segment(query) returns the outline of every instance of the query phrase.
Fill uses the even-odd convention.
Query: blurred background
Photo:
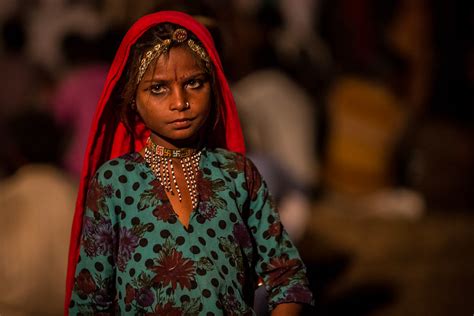
[[[69,233],[84,150],[92,116],[115,51],[128,27],[140,16],[157,10],[176,9],[193,14],[211,30],[236,99],[250,157],[265,177],[279,205],[282,221],[304,257],[317,306],[305,309],[305,315],[471,315],[474,311],[474,123],[474,1],[386,0],[203,0],[199,1],[101,0],[0,0],[0,8],[0,244],[0,315],[61,315]]]

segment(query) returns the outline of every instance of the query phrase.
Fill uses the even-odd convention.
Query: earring
[[[131,109],[135,111],[136,109],[136,101],[137,100],[133,99],[130,101],[130,105]]]

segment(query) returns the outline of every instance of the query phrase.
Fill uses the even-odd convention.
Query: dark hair
[[[139,117],[137,111],[130,106],[134,100],[137,89],[137,84],[136,82],[141,59],[143,55],[159,42],[167,39],[171,39],[175,30],[184,27],[171,23],[162,23],[146,31],[136,43],[132,47],[124,70],[121,77],[114,90],[110,102],[119,107],[119,111],[120,119],[131,133],[133,133],[133,128]],[[210,116],[213,120],[212,124],[206,124],[212,127],[217,126],[222,99],[218,86],[214,68],[211,62],[206,62],[200,57],[183,42],[172,41],[171,45],[169,50],[162,54],[168,54],[171,49],[178,46],[185,47],[191,52],[201,68],[209,75],[210,79],[212,95],[211,114]],[[199,45],[204,48],[200,40],[191,32],[187,29],[188,38],[192,39]],[[150,66],[154,65],[154,60]]]

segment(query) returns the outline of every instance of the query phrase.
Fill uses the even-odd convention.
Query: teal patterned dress
[[[298,253],[281,224],[272,199],[262,178],[252,163],[244,156],[221,149],[203,149],[201,157],[197,181],[199,197],[198,207],[192,212],[188,227],[183,226],[174,212],[163,188],[141,155],[133,153],[106,162],[96,173],[89,186],[82,232],[80,253],[70,307],[70,315],[253,315],[253,298],[256,282],[261,279],[268,292],[270,308],[286,302],[312,303],[312,295],[308,287],[305,268]]]

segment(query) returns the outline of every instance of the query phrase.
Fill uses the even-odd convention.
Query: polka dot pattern
[[[188,226],[184,227],[178,219],[167,199],[162,199],[165,193],[142,157],[135,153],[126,155],[110,161],[98,169],[95,182],[91,184],[90,194],[95,199],[88,202],[84,232],[77,269],[81,282],[76,284],[70,306],[70,314],[85,314],[93,296],[83,294],[92,289],[91,284],[95,284],[94,291],[107,291],[108,282],[114,276],[120,314],[136,315],[139,310],[159,310],[163,308],[179,309],[185,306],[190,310],[199,311],[199,315],[222,315],[232,305],[232,313],[242,314],[251,313],[251,302],[245,300],[252,294],[247,292],[251,287],[243,287],[243,279],[252,278],[256,272],[271,286],[274,277],[283,276],[294,279],[282,282],[270,294],[270,303],[285,300],[285,293],[291,293],[291,286],[302,286],[300,293],[304,293],[306,281],[304,277],[283,271],[300,271],[302,266],[296,249],[287,237],[277,230],[279,218],[268,198],[266,187],[251,163],[241,156],[222,150],[209,151],[205,150],[202,155],[198,180],[199,206],[191,215]],[[311,294],[299,299],[297,294],[294,299],[303,302],[310,302]],[[166,305],[167,297],[172,297],[173,305]],[[299,266],[297,270],[285,265],[291,264]],[[247,192],[247,188],[252,188],[252,192]]]

